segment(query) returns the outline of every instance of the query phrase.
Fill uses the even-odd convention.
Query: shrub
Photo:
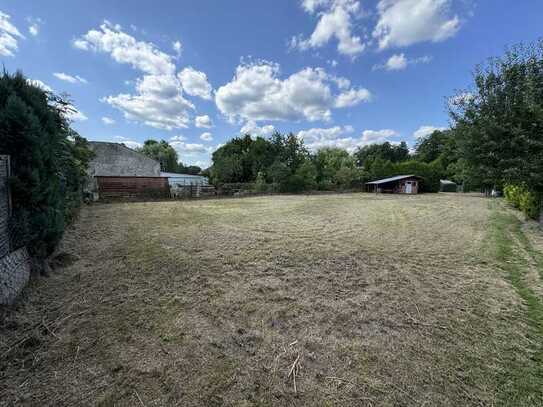
[[[519,205],[519,209],[528,217],[532,219],[538,219],[540,212],[540,197],[534,192],[528,190],[524,190],[520,195]]]
[[[268,186],[265,179],[264,175],[262,172],[258,172],[257,177],[254,184],[254,188],[255,192],[261,192],[259,193],[267,192],[268,190]]]
[[[541,209],[541,195],[528,189],[526,185],[517,185],[509,184],[504,187],[504,195],[506,200],[513,206],[519,209],[528,217],[534,219],[538,219]]]
[[[75,209],[80,205],[82,198],[82,187],[88,162],[92,156],[87,141],[70,128],[70,124],[67,118],[73,109],[68,102],[28,82],[21,72],[11,76],[5,72],[0,77],[0,153],[11,155],[12,176],[10,182],[13,210],[10,222],[10,241],[13,248],[26,245],[33,256],[42,259],[51,253],[62,236],[66,224],[72,219]]]

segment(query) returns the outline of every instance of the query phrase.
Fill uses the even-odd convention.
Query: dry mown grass
[[[489,257],[488,229],[492,210],[483,198],[460,195],[386,196],[352,194],[323,196],[280,196],[212,201],[115,204],[87,207],[64,241],[67,262],[48,278],[34,282],[14,311],[5,312],[1,330],[0,405],[134,405],[230,406],[495,405],[504,401],[499,397],[512,358],[521,365],[532,363],[532,344],[521,298]]]

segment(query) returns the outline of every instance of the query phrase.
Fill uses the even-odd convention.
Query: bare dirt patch
[[[315,196],[280,196],[186,202],[164,202],[97,205],[84,209],[76,225],[67,234],[61,251],[67,256],[49,277],[34,282],[14,310],[4,310],[0,333],[0,405],[127,405],[239,406],[488,405],[499,404],[500,381],[510,356],[529,359],[530,345],[521,300],[489,259],[485,242],[491,210],[486,199],[462,195],[394,196],[359,194]]]

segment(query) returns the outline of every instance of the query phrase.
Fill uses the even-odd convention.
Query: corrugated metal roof
[[[422,178],[412,174],[408,175],[401,175],[383,179],[374,181],[373,182],[369,182],[366,184],[375,185],[382,184],[391,182],[407,178],[415,177],[418,178]]]
[[[452,185],[456,185],[456,183],[452,181],[448,180],[441,179],[440,182],[441,184]]]
[[[198,175],[187,174],[183,174],[167,172],[163,172],[161,171],[160,173],[161,177],[181,178],[206,178],[206,177]]]

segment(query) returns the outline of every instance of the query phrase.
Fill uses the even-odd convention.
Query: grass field
[[[58,267],[48,278],[35,279],[14,310],[4,310],[0,330],[0,405],[56,406],[90,405],[111,406],[481,406],[543,406],[543,277],[542,236],[533,225],[523,223],[500,202],[468,195],[434,194],[415,196],[347,194],[310,196],[278,196],[200,201],[111,204],[86,207],[64,241]]]

